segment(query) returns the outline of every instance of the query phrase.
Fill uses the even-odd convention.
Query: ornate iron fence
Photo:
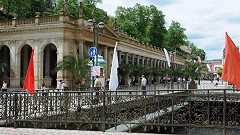
[[[15,92],[3,93],[0,98],[0,120],[7,125],[13,123],[14,127],[53,128],[79,129],[88,130],[116,131],[127,131],[131,132],[138,128],[142,129],[143,132],[147,132],[152,129],[157,129],[159,133],[163,127],[173,133],[177,133],[179,129],[189,134],[194,134],[201,129],[206,129],[200,132],[208,134],[217,133],[223,134],[232,133],[239,133],[240,113],[240,94],[233,89],[210,89],[212,90],[200,89],[195,90],[177,89],[172,90],[164,89],[155,90],[147,89],[146,93],[139,89],[111,91],[107,91],[103,90],[98,92],[92,91],[92,89],[86,89],[83,91],[71,91],[59,92],[52,90],[49,91],[45,97],[40,90],[35,96],[22,92]]]

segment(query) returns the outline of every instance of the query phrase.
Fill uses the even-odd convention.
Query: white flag
[[[166,49],[164,47],[164,52],[167,60],[168,66],[169,67],[171,67],[169,55]]]
[[[209,64],[206,64],[207,67],[209,72],[211,71],[211,68]]]
[[[118,80],[118,70],[117,70],[119,66],[118,59],[117,50],[117,46],[118,42],[116,42],[116,45],[114,49],[112,64],[110,77],[109,86],[109,90],[114,91],[117,89],[119,83]]]

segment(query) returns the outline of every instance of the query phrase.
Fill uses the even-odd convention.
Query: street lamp
[[[101,22],[97,24],[96,23],[95,19],[96,17],[96,12],[94,9],[93,15],[93,19],[89,19],[87,22],[87,25],[92,27],[93,28],[92,31],[94,35],[92,36],[94,36],[93,43],[93,47],[97,48],[96,49],[95,57],[94,55],[92,58],[92,70],[94,66],[99,66],[98,59],[98,32],[100,28],[101,30],[104,26],[104,24],[105,23]],[[94,88],[94,77],[92,73],[92,79],[91,77],[92,81],[92,88]],[[95,58],[96,60],[96,65],[95,62]]]
[[[104,28],[104,24],[105,23],[101,22],[96,25],[96,23],[95,19],[90,19],[87,21],[88,25],[88,26],[92,26],[93,28],[94,38],[93,42],[93,46],[96,47],[97,51],[96,52],[96,66],[98,66],[98,33],[99,29],[100,29]],[[95,65],[94,56],[93,58],[93,66],[95,66],[94,63]]]
[[[93,17],[93,19],[89,19],[87,22],[88,26],[91,26],[93,29],[94,38],[93,41],[93,47],[97,48],[96,49],[96,51],[95,55],[97,56],[92,57],[93,59],[92,63],[93,61],[92,67],[94,67],[95,65],[95,58],[96,60],[96,65],[97,67],[99,65],[98,60],[98,33],[100,28],[101,30],[104,26],[104,24],[105,23],[101,22],[97,24],[96,23],[95,19],[96,17],[96,10],[94,10]],[[94,92],[94,77],[92,73],[92,86]],[[91,119],[94,118],[92,117],[93,113],[92,106],[91,109]],[[105,96],[103,98],[103,106],[105,106]],[[92,101],[94,100],[93,97],[93,93],[92,91],[91,98],[92,96]],[[105,131],[105,126],[103,123],[103,128]],[[97,101],[98,104],[99,101]],[[105,95],[105,93],[103,94]],[[100,99],[96,99],[98,100]],[[104,111],[104,109],[102,110]],[[102,113],[104,114],[104,112]]]

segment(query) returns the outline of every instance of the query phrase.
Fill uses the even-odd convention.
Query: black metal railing
[[[2,93],[0,99],[0,121],[5,124],[1,126],[25,127],[40,128],[56,128],[77,129],[90,130],[113,131],[127,131],[132,132],[136,129],[142,128],[144,133],[152,129],[157,128],[159,133],[161,128],[170,129],[170,133],[177,133],[179,128],[189,134],[194,134],[201,128],[205,128],[204,133],[209,134],[218,132],[222,134],[226,134],[229,132],[236,132],[240,130],[239,124],[240,122],[240,94],[234,89],[209,89],[211,90],[201,89],[190,90],[184,89],[159,89],[155,90],[147,89],[145,94],[142,90],[136,89],[111,91],[103,90],[96,92],[89,88],[82,91],[70,91],[60,92],[50,89],[46,96],[43,96],[42,92],[39,90],[35,96],[24,92],[12,92]]]

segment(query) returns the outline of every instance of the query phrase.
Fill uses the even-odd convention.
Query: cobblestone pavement
[[[109,132],[93,131],[89,131],[71,130],[65,130],[47,129],[41,129],[23,128],[16,128],[0,127],[0,135],[147,135],[145,134],[147,133],[135,133],[117,132]],[[153,134],[147,134],[148,135],[155,135]]]

